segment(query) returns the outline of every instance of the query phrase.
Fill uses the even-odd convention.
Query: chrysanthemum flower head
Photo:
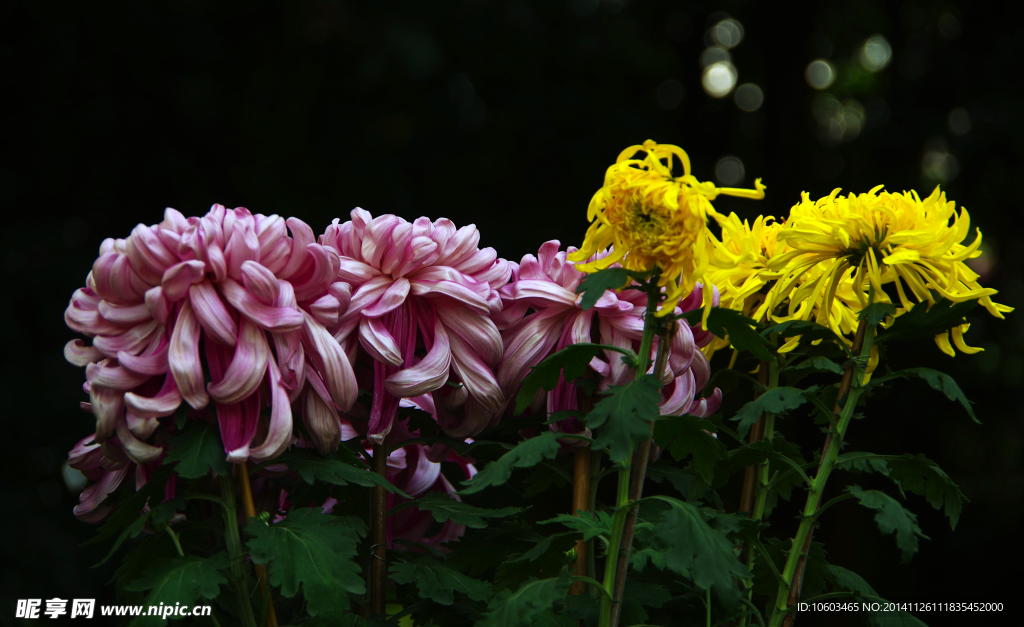
[[[777,241],[777,236],[782,226],[773,216],[758,216],[753,224],[739,218],[735,213],[725,216],[716,213],[712,215],[722,229],[721,241],[715,242],[709,267],[705,275],[706,279],[718,289],[723,307],[743,312],[746,316],[752,316],[760,301],[752,297],[761,292],[765,285],[780,275],[768,268],[769,261],[786,249],[786,245]]]
[[[411,223],[395,215],[374,216],[358,207],[351,212],[351,220],[342,224],[336,219],[319,241],[341,255],[336,278],[351,285],[353,292],[349,309],[331,329],[334,337],[354,357],[360,346],[373,364],[373,400],[367,428],[369,438],[380,443],[388,434],[401,399],[432,394],[441,427],[452,437],[468,437],[480,432],[500,416],[506,403],[492,371],[503,353],[498,329],[488,316],[503,307],[497,289],[508,281],[512,267],[491,248],[479,248],[479,233],[474,225],[458,228],[449,220],[420,218]]]
[[[826,197],[813,202],[805,192],[802,201],[792,209],[785,226],[776,237],[792,249],[772,259],[768,267],[781,272],[781,277],[769,293],[766,305],[769,309],[788,299],[790,315],[798,317],[801,306],[808,313],[807,303],[817,304],[816,321],[825,324],[834,313],[837,299],[846,307],[866,307],[870,301],[887,303],[892,299],[883,289],[891,284],[896,294],[898,316],[921,303],[934,304],[937,295],[954,302],[976,300],[993,315],[1000,318],[1013,309],[990,300],[997,290],[982,287],[965,261],[980,255],[981,233],[977,228],[974,240],[968,246],[962,243],[970,233],[970,219],[966,209],[956,212],[955,203],[948,201],[938,187],[924,200],[915,192],[891,193],[878,186],[867,193],[841,196],[839,188]],[[963,338],[967,325],[952,329],[953,343],[963,352],[972,353],[981,350],[965,345]],[[947,333],[935,338],[939,347],[948,354],[954,355]]]
[[[658,315],[666,315],[673,311],[677,302],[691,292],[708,267],[712,244],[706,218],[715,211],[710,203],[720,194],[758,199],[764,196],[764,187],[758,179],[753,190],[714,187],[712,183],[699,181],[691,174],[689,157],[681,148],[648,140],[643,145],[632,146],[623,151],[606,173],[604,185],[592,198],[587,212],[591,224],[581,248],[569,258],[584,272],[591,272],[619,264],[630,270],[650,273],[660,270],[659,284],[666,289],[666,299]],[[591,261],[586,260],[610,248],[611,253]],[[683,171],[680,176],[674,175],[675,158]]]
[[[524,255],[511,283],[501,289],[505,310],[496,317],[501,327],[505,351],[497,370],[498,382],[510,397],[529,370],[550,354],[574,344],[592,341],[637,351],[642,339],[647,298],[642,290],[607,291],[591,309],[583,310],[580,306],[581,297],[574,292],[585,275],[566,257],[573,257],[575,248],[559,252],[559,241],[553,240],[542,245],[537,255]],[[706,357],[697,349],[713,339],[711,334],[701,330],[693,330],[685,320],[677,320],[670,345],[661,412],[666,415],[686,413],[703,416],[713,414],[721,403],[721,393],[716,389],[711,398],[701,399],[699,393],[709,380],[710,370]],[[631,375],[619,352],[607,350],[590,362],[590,369],[601,390],[626,383]],[[550,412],[579,410],[575,386],[565,381],[563,377],[551,392],[538,391],[534,409]],[[700,285],[675,308],[676,312],[698,308],[703,298]],[[568,432],[580,432],[583,428],[579,420],[569,418],[557,425],[557,429]],[[528,307],[532,312],[524,316]]]
[[[306,423],[319,449],[327,453],[341,441],[338,409],[347,409],[357,397],[356,380],[346,357],[323,326],[335,324],[348,305],[349,285],[333,282],[339,263],[337,252],[316,243],[311,229],[300,220],[251,214],[247,209],[215,205],[205,216],[188,218],[169,208],[162,223],[151,226],[138,225],[127,239],[105,239],[84,288],[76,291],[64,316],[68,326],[93,338],[90,346],[77,339],[65,346],[66,359],[86,369],[91,410],[97,419],[96,441],[102,443],[115,436],[129,457],[140,465],[158,459],[163,447],[147,442],[158,427],[158,418],[172,415],[183,402],[200,411],[213,401],[228,460],[237,463],[274,458],[292,442],[291,402],[305,393]],[[264,406],[270,409],[269,423],[260,416]]]

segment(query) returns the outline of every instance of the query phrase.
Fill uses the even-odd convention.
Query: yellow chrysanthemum
[[[955,302],[978,300],[994,317],[1013,309],[993,302],[990,298],[997,290],[980,286],[974,273],[963,261],[980,255],[981,231],[970,245],[960,244],[970,233],[969,215],[965,209],[959,214],[938,188],[923,201],[916,192],[888,193],[879,186],[865,194],[840,196],[838,188],[829,196],[812,202],[805,192],[801,203],[795,206],[776,239],[792,249],[768,261],[769,268],[781,273],[762,306],[769,311],[786,303],[789,318],[810,319],[836,328],[836,314],[851,324],[856,312],[870,302],[891,302],[883,287],[892,283],[898,298],[897,316],[910,310],[916,303],[935,303],[933,292]],[[964,344],[963,336],[968,324],[952,329],[953,344],[966,354],[980,351]],[[946,333],[935,338],[938,346],[949,355],[955,354]]]
[[[714,244],[710,265],[705,275],[707,281],[718,288],[720,295],[720,306],[739,311],[750,317],[761,301],[757,296],[768,282],[781,274],[768,268],[768,261],[788,249],[784,243],[777,242],[776,235],[783,226],[771,216],[758,216],[752,226],[732,212],[727,218],[716,212],[711,215],[722,229],[721,241]]]
[[[571,261],[584,262],[599,252],[611,248],[610,254],[591,263],[577,263],[577,268],[585,272],[593,272],[619,263],[628,270],[651,273],[660,269],[659,285],[665,288],[666,299],[657,315],[669,314],[681,298],[689,294],[707,269],[712,249],[712,237],[707,228],[707,215],[714,212],[710,202],[720,194],[759,199],[764,197],[764,187],[758,178],[755,190],[719,188],[710,183],[699,181],[691,175],[689,158],[683,150],[673,145],[660,145],[648,139],[642,146],[632,146],[623,151],[606,173],[604,186],[593,195],[588,211],[591,224],[580,250],[569,257]],[[673,158],[680,160],[682,176],[673,176]],[[645,153],[642,158],[635,158],[638,152]]]

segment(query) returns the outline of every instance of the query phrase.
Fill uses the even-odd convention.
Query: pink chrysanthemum
[[[106,498],[120,487],[126,479],[134,475],[137,490],[141,489],[148,481],[155,469],[160,465],[159,461],[141,465],[134,463],[112,440],[102,445],[95,441],[95,435],[90,435],[80,441],[68,454],[68,465],[81,472],[85,477],[93,482],[84,488],[79,498],[79,504],[73,510],[74,515],[83,522],[96,524],[108,517],[113,510],[114,506],[106,502]],[[163,502],[175,498],[177,484],[177,476],[172,476],[165,485]],[[183,514],[176,514],[171,523],[184,518]]]
[[[638,351],[643,332],[646,295],[639,290],[607,291],[591,309],[584,311],[579,305],[581,297],[574,293],[584,276],[566,256],[576,250],[559,251],[559,241],[553,240],[542,245],[537,256],[525,255],[511,283],[500,290],[506,308],[494,317],[503,331],[504,353],[497,370],[498,382],[510,397],[529,370],[550,354],[575,343],[594,342]],[[716,388],[710,397],[702,399],[697,396],[710,379],[709,362],[698,348],[712,341],[711,333],[693,329],[682,319],[677,326],[670,349],[661,409],[663,415],[689,414],[703,416],[713,414],[721,404],[721,392]],[[603,360],[599,355],[591,361],[590,368],[600,380],[598,390],[627,383],[629,373],[618,352],[605,350]],[[545,395],[541,389],[531,406],[549,412],[578,410],[576,388],[562,378],[554,390]],[[678,304],[679,313],[701,307],[703,287],[697,288]],[[556,426],[565,432],[580,432],[584,427],[575,418],[562,421]],[[713,299],[716,305],[718,296],[715,291]],[[655,340],[652,355],[658,349]]]
[[[347,358],[327,332],[324,325],[335,325],[349,303],[349,285],[334,280],[340,262],[336,251],[316,243],[311,229],[300,220],[251,214],[247,209],[215,205],[203,218],[186,218],[176,210],[166,209],[164,222],[150,227],[139,224],[127,239],[105,239],[84,288],[76,291],[64,316],[68,326],[93,338],[91,347],[76,339],[64,348],[69,362],[86,367],[91,408],[97,419],[96,442],[103,443],[116,434],[129,458],[140,464],[159,458],[162,448],[145,442],[158,426],[158,418],[172,414],[185,401],[196,410],[206,407],[212,397],[228,460],[237,463],[274,458],[292,442],[291,402],[303,394],[304,418],[318,450],[332,451],[341,439],[337,408],[347,409],[357,397],[356,381]],[[260,412],[265,405],[271,408],[269,423],[260,428]],[[258,427],[267,433],[261,444],[253,445]],[[210,376],[209,384],[204,376],[204,360]]]
[[[440,426],[452,437],[467,437],[480,432],[501,415],[505,401],[492,370],[501,357],[502,345],[498,329],[488,316],[501,310],[502,304],[497,291],[511,276],[511,266],[490,248],[478,249],[479,233],[472,224],[457,230],[450,220],[420,218],[411,223],[394,215],[373,216],[358,207],[351,212],[351,220],[342,224],[337,218],[320,239],[320,243],[341,253],[337,278],[352,285],[353,292],[348,310],[331,330],[335,338],[353,357],[360,345],[373,365],[373,398],[367,429],[369,439],[380,443],[389,434],[400,399],[433,394]]]

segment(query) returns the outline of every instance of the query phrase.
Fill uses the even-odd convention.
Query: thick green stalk
[[[630,512],[631,462],[633,455],[634,442],[631,441],[629,453],[618,472],[618,483],[615,515],[613,519],[612,532],[608,548],[602,585],[606,593],[602,596],[599,627],[616,627],[618,613],[613,611],[615,604],[621,602],[621,589],[617,584],[617,575],[620,561],[626,560],[628,569],[628,548],[623,543],[627,520]],[[657,286],[657,270],[649,281],[647,288],[648,301],[644,321],[644,329],[637,361],[635,377],[639,378],[645,375],[650,365],[650,353],[658,323],[656,316],[660,293]],[[631,543],[633,533],[628,534]],[[616,616],[613,622],[613,612]]]
[[[829,477],[841,449],[847,429],[852,419],[857,402],[861,394],[860,385],[864,371],[864,366],[859,364],[850,368],[844,379],[837,402],[843,402],[841,415],[833,431],[829,432],[816,475],[812,481],[799,527],[788,554],[782,577],[786,584],[780,584],[769,625],[775,627],[792,622],[791,599],[799,594],[811,536],[816,522],[818,510]],[[874,329],[867,329],[866,322],[862,320],[854,343],[863,361],[870,356],[874,335]]]
[[[233,476],[229,472],[220,480],[224,507],[225,527],[225,538],[231,563],[231,584],[234,589],[240,618],[247,627],[256,627],[256,621],[251,604],[244,585],[242,562],[244,555],[238,527]]]

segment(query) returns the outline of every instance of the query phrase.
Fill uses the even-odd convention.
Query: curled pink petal
[[[452,367],[456,374],[466,387],[469,392],[484,408],[493,413],[497,413],[503,410],[505,401],[499,386],[493,374],[471,345],[455,333],[449,333],[449,339],[452,349]]]
[[[208,336],[221,343],[230,346],[234,346],[238,337],[238,326],[218,294],[216,289],[208,279],[194,284],[189,289],[189,298],[196,316]]]
[[[116,432],[122,448],[129,458],[137,464],[147,464],[155,461],[160,457],[163,452],[162,447],[154,446],[136,438],[134,434],[129,430],[126,423],[122,421],[116,425]]]
[[[168,355],[169,369],[173,375],[182,396],[193,409],[201,409],[208,404],[209,399],[205,388],[199,354],[199,340],[201,327],[192,310],[191,304],[186,300],[179,313],[172,335]]]
[[[361,318],[359,325],[359,339],[362,346],[375,360],[389,363],[395,366],[402,366],[404,362],[400,349],[383,322],[378,318]]]
[[[155,320],[151,320],[146,323],[133,326],[118,334],[106,334],[98,336],[93,340],[93,347],[105,355],[114,358],[121,352],[136,353],[140,352],[153,340],[153,335],[161,331],[160,325]]]
[[[438,389],[447,381],[451,360],[451,352],[447,333],[442,322],[436,321],[434,329],[434,344],[428,352],[419,363],[412,367],[401,370],[386,379],[385,386],[389,393],[400,398],[416,397]]]
[[[361,312],[363,316],[370,317],[380,317],[404,303],[410,291],[410,281],[403,277],[397,279],[385,290],[376,303],[369,307],[364,308]]]
[[[170,307],[161,285],[147,290],[144,297],[146,307],[151,317],[161,324],[166,325],[170,315]]]
[[[149,379],[149,375],[142,375],[128,370],[118,365],[112,365],[106,360],[96,363],[91,363],[86,366],[86,375],[92,389],[101,388],[122,391],[131,390]]]
[[[308,389],[303,395],[303,420],[315,448],[323,455],[327,455],[337,450],[341,440],[341,423],[336,409],[312,389]]]
[[[316,320],[326,327],[331,327],[336,325],[338,321],[340,313],[340,304],[337,298],[330,294],[326,294],[309,305],[309,310]]]
[[[132,467],[125,465],[117,469],[104,473],[100,480],[84,489],[79,498],[79,504],[74,508],[73,512],[76,517],[84,522],[95,524],[103,520],[110,513],[112,506],[108,504],[104,505],[103,502],[108,495],[116,491],[124,481]]]
[[[243,318],[234,355],[221,380],[206,387],[209,394],[217,403],[237,403],[254,392],[264,377],[270,356],[270,350],[263,331],[250,321]]]
[[[464,308],[445,303],[439,303],[435,309],[438,319],[442,321],[448,329],[456,333],[464,340],[472,345],[476,353],[491,367],[495,366],[501,358],[503,350],[501,336],[495,324],[488,318],[476,315]]]
[[[126,392],[123,399],[128,408],[137,415],[144,416],[164,417],[173,414],[180,405],[183,399],[181,394],[178,390],[176,382],[173,376],[167,375],[160,390],[154,397],[145,397],[133,392]]]
[[[65,346],[64,351],[65,359],[70,363],[76,366],[83,367],[103,359],[103,355],[95,348],[90,346],[85,346],[81,339],[76,339],[68,342]]]
[[[279,281],[269,269],[255,261],[247,260],[241,264],[240,271],[242,282],[246,290],[262,303],[268,305],[272,304],[280,292]]]
[[[304,320],[302,335],[304,343],[309,347],[307,353],[330,391],[332,398],[340,410],[347,411],[356,400],[358,390],[354,373],[347,357],[341,348],[325,328],[307,314],[303,314]]]
[[[298,329],[302,324],[302,315],[300,311],[289,307],[276,307],[263,304],[253,296],[241,285],[231,279],[227,279],[220,285],[226,300],[244,316],[254,322],[263,329],[277,332],[292,331]]]
[[[150,316],[145,303],[139,303],[132,305],[117,305],[101,300],[98,304],[98,312],[103,318],[112,323],[128,325],[135,324],[148,320]]]
[[[191,285],[202,280],[205,274],[205,265],[202,261],[194,260],[186,260],[169,267],[162,276],[161,285],[164,296],[172,302],[180,300],[187,294]]]
[[[249,450],[249,456],[255,461],[259,462],[268,460],[278,456],[286,450],[291,443],[293,426],[291,408],[286,389],[282,385],[281,376],[275,363],[271,360],[268,365],[271,396],[271,414],[268,434],[262,444]]]

